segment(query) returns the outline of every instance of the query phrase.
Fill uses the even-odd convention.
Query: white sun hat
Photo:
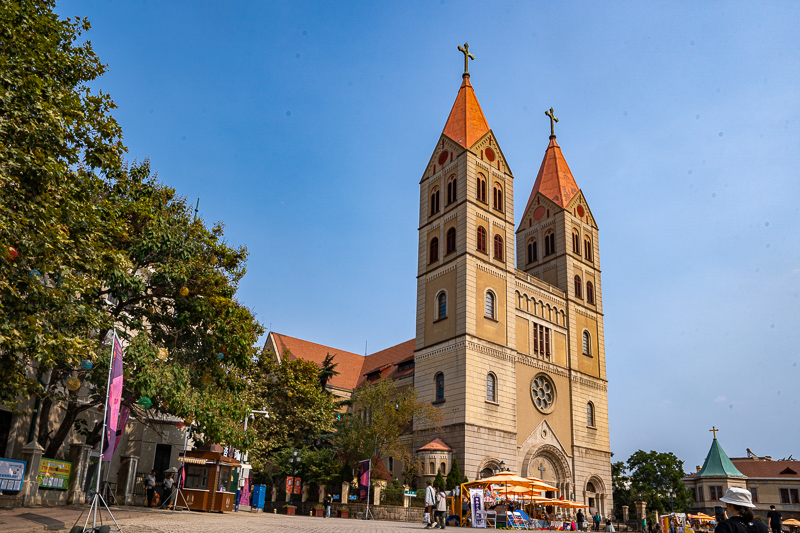
[[[724,497],[720,498],[721,501],[735,505],[751,508],[757,507],[752,502],[752,496],[750,491],[736,487],[728,488]]]

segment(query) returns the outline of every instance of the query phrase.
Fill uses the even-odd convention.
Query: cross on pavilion
[[[560,121],[559,120],[559,119],[554,116],[554,112],[552,107],[551,106],[550,110],[545,112],[546,116],[550,117],[550,121],[551,133],[550,138],[554,138],[556,137],[554,133],[554,124]]]
[[[470,59],[474,60],[475,56],[469,52],[469,45],[465,42],[463,46],[459,45],[458,50],[462,52],[464,55],[465,64],[464,75],[469,75],[468,68],[468,62]]]

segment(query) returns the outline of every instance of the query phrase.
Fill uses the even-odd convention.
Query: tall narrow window
[[[444,400],[444,377],[441,372],[436,374],[435,379],[435,400],[438,401]]]
[[[445,292],[441,292],[438,297],[437,302],[437,319],[441,319],[446,318],[447,314],[447,297]]]
[[[487,401],[493,402],[497,402],[496,391],[496,376],[492,373],[487,374],[486,391],[486,397]]]
[[[457,200],[457,195],[456,188],[457,180],[455,176],[451,176],[448,181],[447,188],[447,205]]]
[[[479,226],[477,230],[477,249],[482,252],[486,253],[487,249],[487,237],[485,228]]]
[[[584,256],[587,261],[591,262],[593,261],[592,256],[592,246],[591,239],[587,236],[584,241]]]
[[[573,253],[580,255],[580,243],[579,234],[577,230],[573,229],[572,235],[572,239]]]
[[[581,280],[580,276],[575,275],[574,280],[574,285],[575,297],[578,298],[582,298]]]
[[[595,415],[594,406],[592,402],[588,402],[587,405],[587,426],[591,427],[595,427]]]
[[[528,243],[527,248],[528,263],[531,263],[537,261],[537,243],[535,239],[531,239]]]
[[[446,234],[446,255],[456,251],[456,228],[449,228]]]
[[[485,297],[485,316],[488,318],[495,319],[495,296],[491,291],[487,291]]]
[[[583,352],[584,355],[591,355],[591,339],[590,335],[588,331],[584,330],[582,334],[582,338]]]
[[[431,195],[431,207],[430,212],[432,216],[440,211],[439,203],[440,196],[438,187],[434,187],[433,191]]]
[[[495,183],[493,187],[493,206],[495,210],[502,211],[503,209],[503,191],[501,186],[499,183]]]
[[[486,178],[482,174],[478,174],[477,179],[477,199],[485,204],[487,202],[486,197],[487,189]]]
[[[534,353],[541,356],[550,357],[550,329],[541,325],[533,324],[533,341]]]
[[[545,257],[555,252],[555,236],[551,229],[545,236]]]
[[[390,473],[393,473],[394,469],[394,462],[393,457],[390,456],[388,459],[388,469]]]
[[[504,257],[503,248],[503,239],[498,233],[494,238],[494,258],[502,261]]]
[[[587,303],[593,304],[595,303],[594,298],[594,291],[592,282],[587,282],[586,285],[586,299]]]
[[[429,264],[438,261],[438,238],[434,237],[430,242]]]

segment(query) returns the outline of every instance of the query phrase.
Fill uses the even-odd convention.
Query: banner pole
[[[104,455],[105,439],[107,426],[108,404],[109,400],[110,384],[113,363],[115,342],[117,337],[116,334],[116,330],[114,327],[112,340],[107,383],[106,395],[103,419],[103,427],[101,437],[100,457],[98,463],[98,469],[96,485],[96,494],[99,494],[100,488],[100,483],[103,459]],[[98,510],[95,506],[93,521],[93,527],[96,527],[96,519]]]

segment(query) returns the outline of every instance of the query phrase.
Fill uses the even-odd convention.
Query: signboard
[[[370,482],[370,471],[371,461],[369,460],[359,461],[358,488],[358,495],[359,499],[364,500],[368,499],[368,494]]]
[[[357,500],[357,496],[355,495],[350,495],[349,494],[348,499],[353,501]]]
[[[50,459],[42,458],[37,479],[40,488],[51,488],[63,490],[67,490],[71,471],[72,463]]]
[[[298,495],[301,494],[302,487],[301,478],[299,477],[295,477],[294,480],[294,494]]]
[[[416,491],[406,490],[405,489],[404,494],[405,496],[416,497],[417,493]]]
[[[287,476],[286,481],[286,491],[285,489],[286,494],[292,494],[293,492],[294,482],[294,478],[291,476]]]
[[[26,468],[26,461],[13,460],[9,459],[0,459],[0,491],[17,491],[21,490]]]
[[[485,516],[486,518],[483,495],[483,489],[470,488],[469,491],[470,505],[473,518],[472,528],[486,528],[486,523]]]

